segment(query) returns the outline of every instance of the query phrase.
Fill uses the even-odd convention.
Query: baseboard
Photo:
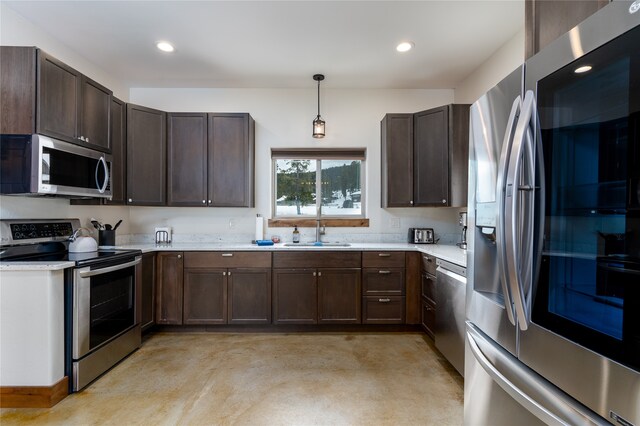
[[[0,408],[49,408],[54,406],[68,395],[69,383],[69,379],[66,375],[63,379],[51,386],[0,386]]]

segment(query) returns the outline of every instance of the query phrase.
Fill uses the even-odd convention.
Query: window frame
[[[366,167],[366,148],[342,149],[328,149],[271,149],[271,173],[272,181],[271,202],[272,206],[271,211],[271,217],[275,220],[297,219],[301,220],[308,219],[322,220],[335,219],[366,219],[366,194],[365,179],[366,175],[365,171]],[[315,187],[316,201],[315,205],[316,215],[277,215],[277,160],[316,160],[316,166]],[[322,211],[322,160],[356,160],[360,161],[360,214],[356,215],[336,215],[324,214]]]

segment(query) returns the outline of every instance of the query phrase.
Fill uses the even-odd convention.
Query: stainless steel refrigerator
[[[465,425],[586,424],[640,425],[640,1],[614,1],[534,56],[471,106],[468,218],[468,249],[465,354]]]

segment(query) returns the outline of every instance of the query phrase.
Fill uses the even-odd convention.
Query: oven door
[[[519,358],[531,368],[610,422],[624,424],[640,424],[640,273],[640,13],[633,14],[628,2],[613,2],[526,62],[526,91],[535,93],[538,122],[537,139],[540,147],[536,161],[544,166],[544,172],[537,175],[536,187],[544,188],[538,199],[536,222],[543,237],[537,244],[541,255],[533,291],[522,290],[527,306],[525,326],[519,336]]]
[[[136,265],[140,264],[141,258],[137,256],[134,260],[124,262],[102,264],[98,266],[75,269],[73,284],[72,351],[72,358],[76,360],[80,359],[116,338],[136,325]]]

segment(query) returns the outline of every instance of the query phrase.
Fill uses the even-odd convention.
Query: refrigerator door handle
[[[519,95],[513,102],[503,142],[499,163],[497,181],[497,188],[496,192],[498,200],[498,209],[499,213],[496,231],[496,237],[497,259],[500,276],[500,280],[504,297],[505,307],[510,324],[516,325],[513,303],[510,289],[508,283],[508,273],[506,255],[506,248],[504,219],[505,203],[505,197],[504,193],[505,189],[507,168],[515,130],[522,105],[522,100]]]
[[[530,319],[527,310],[527,302],[524,290],[531,288],[533,262],[532,257],[534,182],[532,147],[533,142],[532,123],[535,119],[535,99],[532,91],[528,91],[525,96],[521,113],[519,117],[514,137],[514,141],[506,173],[504,213],[504,223],[507,275],[508,283],[510,287],[519,327],[523,331],[528,329]],[[521,182],[523,176],[528,182]]]
[[[466,326],[466,337],[468,345],[475,359],[500,387],[522,406],[545,423],[551,425],[610,425],[605,420],[566,394],[518,360],[493,341],[482,334],[475,325],[467,321]],[[516,418],[513,423],[518,423]]]

